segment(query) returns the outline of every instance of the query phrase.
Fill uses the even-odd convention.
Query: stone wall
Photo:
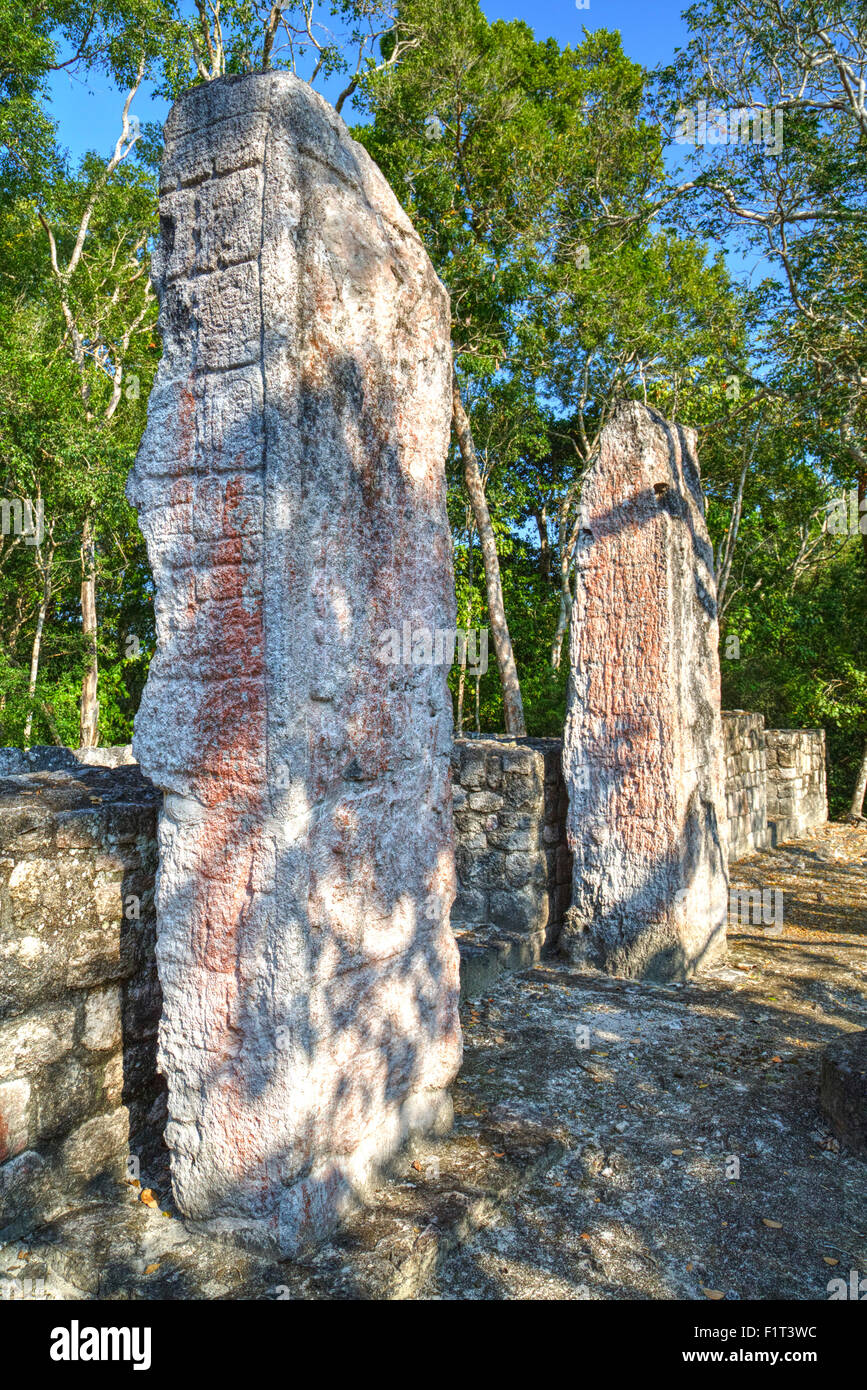
[[[161,1002],[156,974],[153,886],[157,860],[156,823],[159,796],[135,767],[67,769],[0,779],[0,1241],[83,1200],[93,1200],[126,1173],[127,1155],[157,1143],[164,1117],[163,1087],[156,1073],[156,1038]]]
[[[85,748],[73,749],[61,746],[45,745],[24,749],[12,747],[0,748],[0,777],[12,776],[35,771],[78,771],[82,766],[111,768],[135,764],[131,744],[96,748]]]
[[[801,836],[809,829],[827,821],[826,756],[824,728],[786,730],[766,730],[765,735],[767,771],[767,814],[775,843]]]
[[[764,716],[743,711],[731,711],[722,714],[725,758],[725,791],[729,830],[729,856],[733,861],[769,845],[771,840],[767,814],[767,779]]]
[[[571,860],[565,839],[566,795],[561,766],[561,741],[557,740],[499,737],[454,740],[452,766],[458,893],[450,915],[454,924],[486,924],[531,938],[540,946],[555,939],[570,899]]]
[[[823,729],[789,730],[765,730],[763,716],[743,711],[723,713],[726,762],[726,797],[730,829],[730,857],[739,858],[789,839],[797,838],[814,826],[823,824],[827,819],[825,734]]]
[[[557,941],[564,914],[570,906],[572,861],[566,841],[567,794],[561,768],[562,741],[557,739],[521,739],[501,736],[455,739],[452,758],[458,891],[451,917],[457,929],[483,924],[531,938],[539,946]],[[824,730],[765,731],[763,715],[742,711],[722,713],[725,760],[725,796],[729,830],[729,857],[734,861],[826,821]]]

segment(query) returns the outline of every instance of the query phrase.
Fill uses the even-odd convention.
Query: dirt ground
[[[730,927],[728,963],[691,985],[665,987],[573,974],[559,965],[504,979],[492,997],[465,1010],[466,1064],[457,1088],[463,1115],[502,1107],[558,1128],[567,1148],[549,1172],[520,1195],[511,1218],[486,1230],[446,1262],[436,1284],[442,1298],[741,1299],[824,1299],[829,1279],[854,1268],[867,1273],[867,1162],[839,1149],[818,1108],[819,1053],[829,1042],[867,1023],[867,830],[832,823],[803,840],[752,856],[732,867],[732,886],[783,892],[783,931],[778,937],[750,924]]]
[[[154,1206],[143,1205],[141,1188],[129,1186],[114,1205],[84,1208],[0,1250],[0,1297],[115,1299],[520,1299],[827,1300],[829,1279],[867,1273],[867,1161],[839,1147],[817,1105],[821,1049],[847,1031],[867,1028],[867,830],[832,823],[808,837],[733,865],[733,887],[783,892],[782,933],[749,924],[731,927],[728,963],[687,986],[658,986],[575,972],[555,961],[500,979],[487,996],[464,1005],[465,1063],[455,1089],[457,1120],[452,1137],[405,1154],[339,1238],[302,1261],[275,1261],[190,1231],[172,1207],[165,1174],[153,1174]]]

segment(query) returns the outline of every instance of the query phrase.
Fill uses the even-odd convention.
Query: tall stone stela
[[[458,952],[448,922],[455,887],[449,771],[452,713],[444,665],[382,664],[384,634],[393,629],[455,630],[454,596],[444,471],[450,419],[449,301],[414,230],[378,169],[332,109],[305,84],[282,72],[218,80],[184,94],[167,118],[154,279],[160,298],[163,353],[128,494],[139,514],[156,582],[157,647],[136,725],[135,752],[146,774],[164,790],[158,888],[158,964],[164,1000],[159,1053],[169,1092],[168,1142],[176,1201],[187,1216],[289,1253],[326,1234],[409,1132],[443,1130],[451,1123],[450,1085],[461,1059]]]
[[[574,856],[572,902],[564,930],[564,943],[571,958],[619,975],[680,980],[724,957],[727,908],[727,849],[717,616],[712,548],[708,536],[693,431],[669,423],[651,409],[631,401],[620,405],[603,432],[599,457],[584,482],[570,641],[570,673],[564,741],[564,774],[569,796],[567,836]]]

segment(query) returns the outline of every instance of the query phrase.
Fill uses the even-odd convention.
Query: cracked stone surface
[[[138,511],[155,578],[158,646],[136,723],[134,750],[146,775],[166,792],[160,826],[157,956],[164,1002],[159,1059],[169,1087],[168,1143],[177,1205],[189,1216],[286,1253],[322,1236],[410,1132],[449,1127],[449,1085],[460,1063],[458,951],[447,922],[455,888],[449,773],[452,708],[443,664],[383,664],[388,632],[454,630],[455,616],[444,468],[450,429],[450,307],[425,251],[382,175],[327,103],[288,73],[218,79],[183,95],[168,116],[154,275],[160,299],[163,354],[128,495]]]
[[[725,954],[727,842],[717,618],[712,550],[706,529],[694,431],[672,424],[638,402],[623,403],[603,430],[598,459],[583,482],[575,593],[570,632],[570,671],[562,767],[569,797],[567,839],[573,855],[572,904],[564,922],[564,941],[575,963],[585,962],[621,975],[679,981],[718,962]]]

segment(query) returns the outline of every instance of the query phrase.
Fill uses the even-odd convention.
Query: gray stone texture
[[[765,734],[767,770],[767,813],[775,844],[788,839],[798,838],[810,829],[827,821],[826,758],[824,728],[786,730],[767,730]]]
[[[156,871],[158,794],[137,768],[91,769],[79,766],[76,771],[32,773],[0,779],[0,1236],[23,1230],[83,1200],[92,1200],[126,1173],[127,1156],[157,1142],[163,1119],[164,1087],[156,1072],[156,1037],[161,1004],[155,966],[154,876]]]
[[[743,711],[722,713],[725,763],[725,794],[728,823],[728,850],[730,860],[735,860],[769,846],[772,842],[767,815],[767,773],[764,716]]]
[[[827,821],[826,762],[824,729],[765,730],[763,716],[742,711],[723,712],[723,722],[726,763],[726,800],[729,819],[729,853],[731,860],[794,839]]]
[[[570,675],[564,743],[564,775],[569,794],[568,831],[574,858],[572,903],[564,927],[564,943],[572,957],[616,974],[678,980],[719,961],[725,952],[727,861],[717,620],[712,553],[706,529],[694,434],[635,402],[622,403],[602,434],[600,456],[584,480],[570,641]]]
[[[454,881],[449,765],[452,714],[444,666],[383,664],[383,639],[390,629],[455,629],[455,612],[444,469],[450,429],[450,306],[416,234],[379,171],[330,107],[304,84],[283,72],[222,79],[184,94],[167,118],[154,279],[160,298],[163,354],[128,495],[136,506],[155,575],[158,646],[136,723],[134,748],[144,771],[166,793],[160,824],[157,955],[164,999],[159,1058],[169,1086],[168,1142],[176,1200],[186,1215],[287,1252],[320,1238],[357,1199],[374,1169],[414,1130],[444,1128],[452,1119],[448,1088],[459,1066],[458,951],[448,924]]]
[[[97,748],[80,748],[74,749],[58,746],[37,746],[27,749],[10,747],[0,748],[0,778],[35,771],[75,771],[82,767],[103,767],[110,768],[133,764],[132,745],[122,745]]]
[[[531,938],[540,947],[556,940],[564,912],[569,904],[571,860],[566,843],[566,793],[561,770],[561,740],[516,738],[504,735],[454,740],[452,768],[458,890],[450,919],[457,925],[486,925]]]

